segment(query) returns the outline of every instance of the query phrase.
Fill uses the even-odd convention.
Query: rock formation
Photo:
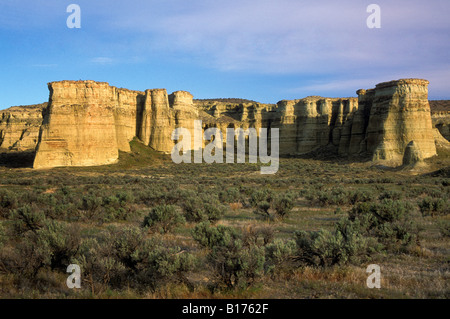
[[[114,163],[118,159],[119,151],[130,152],[129,142],[137,136],[142,142],[158,151],[170,153],[176,142],[171,139],[173,130],[179,127],[188,129],[191,133],[191,148],[194,148],[194,120],[202,120],[202,131],[210,127],[219,127],[226,142],[226,128],[256,128],[259,135],[259,128],[278,128],[280,133],[280,156],[298,155],[320,150],[331,151],[345,157],[369,157],[376,161],[387,161],[398,166],[405,161],[409,163],[436,155],[435,141],[441,145],[448,145],[437,129],[433,129],[427,94],[428,81],[416,79],[403,79],[379,84],[373,89],[357,90],[358,98],[329,98],[313,96],[297,100],[284,100],[274,104],[263,104],[251,101],[234,101],[194,100],[188,91],[176,91],[169,95],[165,89],[150,89],[143,92],[117,88],[103,82],[85,81],[65,81],[48,83],[50,94],[48,107],[9,109],[2,112],[0,123],[0,143],[1,148],[36,149],[35,168],[45,168],[61,166],[84,166]],[[443,122],[432,119],[436,127]]]
[[[34,151],[39,137],[39,131],[42,121],[42,112],[47,107],[47,103],[42,103],[42,104],[26,106],[18,106],[9,108],[0,112],[0,148],[9,150],[20,151]]]
[[[435,100],[430,102],[431,114],[433,127],[439,130],[440,134],[447,140],[450,141],[450,101],[446,100]]]
[[[62,166],[85,166],[110,164],[118,160],[118,150],[129,151],[129,142],[136,134],[136,116],[138,105],[144,93],[140,92],[114,88],[103,82],[85,81],[63,81],[49,83],[50,97],[41,129],[39,142],[37,146],[34,168],[44,168]]]
[[[193,123],[198,116],[198,111],[193,105],[192,95],[184,91],[177,91],[168,96],[166,89],[154,89],[143,92],[124,89],[114,87],[105,82],[83,81],[63,81],[49,83],[50,96],[48,107],[44,115],[39,142],[36,149],[36,157],[34,163],[34,168],[45,168],[61,166],[86,166],[110,164],[116,162],[120,151],[129,152],[130,148],[129,143],[135,136],[139,137],[143,142],[156,150],[169,153],[173,149],[174,142],[171,138],[172,129],[180,126],[189,129],[194,127]]]
[[[428,158],[436,155],[435,141],[432,128],[430,109],[428,99],[428,81],[417,79],[402,79],[402,80],[380,83],[373,89],[366,91],[362,90],[358,91],[359,98],[364,106],[363,111],[369,114],[367,127],[365,131],[365,138],[361,149],[371,155],[374,161],[390,161],[395,164],[401,162],[407,145],[413,141],[415,150],[421,153],[421,158]]]

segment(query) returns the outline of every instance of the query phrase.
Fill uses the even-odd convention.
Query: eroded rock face
[[[136,114],[139,102],[142,98],[143,93],[110,87],[108,83],[89,81],[63,81],[49,83],[50,97],[48,106],[41,129],[41,135],[37,149],[33,168],[44,168],[62,166],[86,166],[110,164],[118,161],[118,150],[129,151],[129,142],[136,134]]]
[[[421,150],[415,142],[416,141],[412,141],[406,146],[405,151],[403,157],[403,165],[413,165],[422,161],[423,161],[423,154]]]
[[[345,152],[348,147],[350,136],[349,128],[345,126],[347,121],[358,108],[357,98],[325,98],[317,96],[311,96],[306,98],[297,100],[282,100],[276,104],[244,103],[234,104],[219,102],[215,103],[209,102],[197,102],[198,107],[203,108],[209,114],[215,117],[220,125],[217,125],[225,137],[225,129],[229,127],[246,129],[251,128],[256,128],[258,133],[260,128],[279,128],[280,144],[280,155],[297,155],[304,154],[325,146],[331,143],[337,148]]]
[[[372,159],[376,161],[380,160],[383,161],[401,162],[407,145],[414,140],[416,150],[420,150],[422,158],[428,158],[436,155],[435,140],[433,134],[430,110],[428,99],[428,81],[417,79],[402,79],[402,80],[387,82],[378,84],[376,88],[365,92],[359,91],[360,100],[363,101],[364,105],[369,116],[365,136],[365,144],[362,148],[372,155]]]
[[[42,112],[47,107],[47,103],[44,103],[36,105],[12,107],[6,110],[0,111],[0,148],[9,150],[20,151],[34,151],[35,148],[38,141],[39,131],[42,121]]]
[[[158,151],[170,153],[176,143],[171,137],[173,130],[179,127],[188,129],[191,133],[191,148],[194,148],[194,120],[202,120],[203,125],[196,134],[200,135],[209,127],[219,127],[226,142],[226,128],[256,128],[259,135],[259,128],[278,128],[280,132],[280,155],[299,155],[322,149],[334,149],[337,154],[351,157],[365,155],[371,156],[373,160],[390,161],[401,164],[403,160],[412,161],[411,156],[404,157],[408,146],[414,140],[407,153],[424,159],[436,155],[435,143],[437,131],[432,128],[427,93],[428,80],[404,79],[379,84],[373,89],[358,91],[358,98],[328,98],[313,96],[297,100],[284,100],[274,104],[265,104],[249,101],[234,103],[219,101],[193,101],[193,96],[187,91],[176,91],[169,95],[165,89],[151,89],[144,92],[115,88],[106,83],[90,81],[66,81],[49,83],[50,95],[49,104],[44,114],[34,167],[41,168],[60,166],[81,166],[109,164],[117,161],[119,151],[130,151],[129,142],[136,136],[147,145]],[[32,148],[35,142],[24,139],[23,129],[8,135],[8,116],[3,115],[0,125],[2,145],[20,144]],[[39,120],[35,120],[33,135],[37,140]],[[28,122],[14,120],[18,123]]]
[[[440,134],[448,141],[450,141],[450,100],[432,100],[434,101],[429,101],[430,103],[432,121],[433,127],[439,130]]]
[[[34,164],[34,168],[47,168],[61,166],[84,166],[103,165],[117,162],[119,151],[130,152],[129,143],[135,136],[139,137],[143,142],[156,150],[168,153],[172,150],[174,143],[171,138],[171,134],[174,128],[178,127],[193,128],[194,119],[198,118],[198,111],[193,105],[192,95],[188,92],[178,91],[168,95],[165,89],[154,89],[143,92],[124,89],[114,87],[105,82],[83,81],[64,81],[49,83],[50,96],[49,105],[43,119],[41,130],[41,135]]]

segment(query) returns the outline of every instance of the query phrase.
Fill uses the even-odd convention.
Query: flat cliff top
[[[377,89],[389,87],[399,85],[428,85],[429,83],[429,81],[424,79],[412,78],[408,78],[406,79],[402,79],[385,82],[380,83],[376,85],[376,87]]]
[[[30,105],[12,106],[6,109],[2,110],[0,110],[0,113],[9,113],[28,112],[40,112],[45,108],[47,107],[48,103],[49,102],[45,102],[43,103]]]
[[[112,86],[107,82],[100,82],[92,80],[64,80],[62,81],[56,81],[50,82],[48,83],[48,87],[65,87],[73,85],[79,85],[87,87],[109,87],[115,89],[119,91],[130,92],[144,95],[145,93],[146,92],[135,90],[133,90],[125,88],[120,88],[113,86]]]
[[[216,102],[231,103],[233,104],[238,103],[236,104],[245,103],[257,103],[261,104],[259,102],[252,100],[240,98],[212,98],[210,99],[194,99],[194,102],[200,102],[198,103],[206,102],[204,103],[211,102]]]

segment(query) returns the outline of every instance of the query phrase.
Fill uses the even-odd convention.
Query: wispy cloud
[[[107,57],[95,57],[91,59],[90,62],[96,64],[105,65],[112,64],[116,62],[113,58]]]
[[[58,64],[33,64],[30,66],[34,67],[39,68],[53,68],[58,67]]]
[[[131,48],[146,46],[149,51],[175,52],[189,56],[192,60],[223,71],[234,71],[239,70],[272,74],[299,73],[304,74],[349,73],[383,69],[401,71],[417,66],[432,65],[446,59],[450,46],[450,41],[442,41],[450,35],[450,21],[447,16],[450,5],[448,1],[425,2],[400,0],[395,2],[384,0],[376,2],[382,7],[382,29],[368,29],[366,25],[367,14],[366,7],[370,2],[347,0],[337,2],[332,0],[310,2],[294,0],[243,0],[191,1],[191,7],[174,0],[169,3],[175,9],[170,11],[165,7],[142,4],[138,13],[134,10],[124,10],[104,28],[139,33]],[[143,34],[149,36],[146,42],[141,44]]]

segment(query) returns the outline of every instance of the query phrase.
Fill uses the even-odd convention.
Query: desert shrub
[[[127,270],[124,264],[117,258],[116,253],[112,248],[112,242],[106,239],[111,237],[103,235],[98,238],[88,238],[81,243],[79,253],[74,259],[74,263],[79,264],[82,270],[83,279],[90,286],[92,293],[100,292],[106,290],[109,285],[120,287],[127,277]]]
[[[153,231],[157,231],[161,233],[167,233],[173,230],[174,228],[184,224],[186,221],[185,219],[178,210],[176,206],[172,205],[160,205],[153,208],[150,212],[144,219],[141,227],[147,227]]]
[[[178,247],[167,247],[162,241],[152,238],[146,240],[144,232],[141,228],[133,227],[110,227],[95,238],[89,238],[82,242],[76,261],[81,267],[84,275],[93,292],[102,292],[109,287],[120,288],[126,286],[141,289],[148,287],[154,290],[160,285],[170,281],[188,283],[184,273],[191,270],[195,262],[195,258],[190,254],[183,251]]]
[[[20,240],[14,242],[3,249],[0,255],[0,259],[6,271],[18,275],[19,280],[21,277],[31,280],[35,280],[36,276],[40,269],[49,267],[53,269],[65,270],[67,266],[71,263],[71,259],[77,254],[80,241],[80,237],[78,229],[74,226],[65,223],[52,220],[45,220],[40,228],[33,231],[24,232]]]
[[[265,197],[268,200],[264,200],[258,203],[257,204],[254,213],[262,217],[267,220],[274,220],[278,219],[282,220],[288,216],[294,206],[294,201],[295,197],[293,193],[288,193],[278,194],[270,193],[270,196]]]
[[[375,197],[372,191],[368,190],[347,190],[342,187],[335,187],[337,188],[328,189],[318,188],[310,190],[303,191],[304,196],[309,200],[312,205],[326,206],[333,205],[353,205],[359,202],[367,202],[372,201]]]
[[[373,191],[369,190],[353,190],[348,193],[348,203],[353,205],[360,202],[369,202],[374,200],[375,198]]]
[[[266,201],[263,201],[258,203],[254,211],[254,213],[260,216],[265,219],[269,220],[273,220],[274,219],[274,215],[271,212],[271,205],[270,203]]]
[[[182,205],[185,217],[187,221],[192,222],[199,222],[208,221],[214,223],[221,219],[227,211],[227,207],[225,205],[221,204],[217,197],[212,195],[206,194],[200,194],[200,195],[185,200]]]
[[[239,188],[235,187],[228,187],[228,188],[219,192],[219,200],[223,203],[236,203],[240,202],[242,203],[244,202],[244,198],[243,193]]]
[[[130,285],[131,276],[136,269],[137,261],[134,256],[137,254],[144,241],[144,231],[138,227],[109,227],[95,237],[86,239],[81,243],[79,253],[74,260],[75,263],[79,264],[82,270],[83,276],[90,286],[93,293],[102,291],[110,287],[120,287],[126,285]]]
[[[26,205],[16,209],[11,212],[10,218],[14,235],[20,236],[29,231],[35,232],[39,230],[44,224],[45,220],[45,216],[44,212],[39,209],[35,206]]]
[[[272,190],[267,188],[262,188],[264,189],[259,189],[253,190],[251,194],[250,195],[249,202],[252,208],[253,207],[257,207],[260,203],[265,202],[266,202],[270,203],[275,194]]]
[[[35,241],[36,245],[42,247],[42,249],[48,251],[49,255],[48,265],[53,269],[65,269],[70,264],[70,260],[77,254],[81,239],[78,227],[66,223],[53,220],[46,220],[42,228],[41,228],[36,232]]]
[[[381,193],[378,198],[379,200],[388,199],[396,200],[400,200],[402,196],[402,192],[397,191],[393,190],[389,190]]]
[[[332,265],[358,261],[360,257],[365,257],[368,247],[368,241],[355,229],[348,228],[344,230],[337,228],[334,231],[322,230],[311,232],[300,231],[296,232],[296,242],[298,249],[298,253],[297,260],[310,265],[326,267]]]
[[[447,238],[445,237],[450,237],[450,221],[444,220],[439,222],[438,221],[437,225],[441,235],[443,236],[441,237]]]
[[[349,213],[349,220],[354,222],[357,221],[361,232],[364,236],[374,237],[384,244],[392,248],[396,247],[399,244],[403,246],[407,246],[418,239],[419,228],[416,223],[412,220],[411,215],[413,207],[410,203],[402,201],[394,201],[389,199],[385,199],[378,203],[361,203],[354,207]]]
[[[111,227],[109,228],[104,241],[112,253],[112,256],[125,266],[131,269],[135,269],[136,263],[134,256],[143,243],[145,234],[144,230],[137,227],[128,226],[123,228],[115,227]]]
[[[275,229],[271,226],[258,226],[251,225],[242,228],[241,231],[243,243],[245,245],[261,245],[265,246],[269,244],[273,241]]]
[[[392,222],[401,220],[407,217],[408,213],[414,208],[409,203],[402,201],[394,201],[389,199],[385,199],[378,203],[361,203],[354,207],[352,209],[349,213],[349,218],[352,220],[357,219],[355,218],[364,219],[368,223],[367,227],[372,228],[376,227],[387,222]]]
[[[26,233],[21,241],[18,242],[14,245],[8,245],[0,250],[0,259],[2,267],[2,270],[8,273],[17,275],[17,280],[34,280],[40,269],[41,269],[50,263],[50,253],[47,246],[41,245],[37,245],[31,233]]]
[[[297,250],[296,242],[293,240],[284,241],[280,239],[276,239],[276,240],[269,244],[265,246],[265,261],[266,259],[265,268],[265,272],[272,274],[276,274],[286,269],[289,269],[296,254]]]
[[[423,216],[427,216],[446,215],[450,213],[449,205],[447,200],[443,198],[439,198],[425,197],[423,200],[418,203],[418,205]]]
[[[115,196],[117,199],[120,205],[121,206],[123,207],[127,205],[132,204],[135,202],[135,198],[133,194],[131,192],[127,191],[120,191],[122,192],[118,192]]]
[[[277,195],[274,199],[272,204],[276,214],[280,219],[283,219],[288,216],[294,206],[294,195],[291,193],[284,193],[286,194]]]
[[[224,285],[228,288],[232,288],[245,287],[254,283],[256,279],[262,275],[264,270],[265,255],[264,248],[254,245],[244,245],[242,238],[242,234],[233,228],[221,225],[215,227],[211,226],[209,222],[204,222],[197,225],[193,230],[192,234],[194,239],[202,246],[208,248],[207,262],[213,271],[217,284]]]
[[[18,207],[18,199],[15,193],[7,190],[5,189],[0,189],[0,217],[4,218],[9,216],[10,212]]]
[[[178,247],[167,247],[161,242],[154,239],[146,241],[135,255],[135,259],[138,260],[137,267],[137,281],[140,285],[144,284],[149,285],[152,290],[155,291],[159,285],[169,282],[185,283],[190,289],[192,287],[185,274],[193,269],[196,262],[195,257],[191,254],[182,250]]]
[[[82,210],[85,216],[88,220],[95,220],[100,212],[103,202],[102,198],[97,196],[93,194],[87,194],[82,196],[81,201],[81,205],[80,210]]]

